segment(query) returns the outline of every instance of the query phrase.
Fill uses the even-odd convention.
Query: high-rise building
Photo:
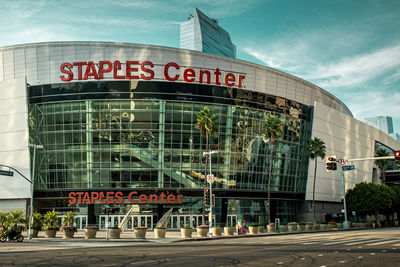
[[[194,9],[194,15],[190,15],[187,21],[180,23],[180,48],[193,50],[205,52],[229,57],[236,58],[236,47],[231,41],[229,33],[220,26],[219,25],[217,20],[208,17],[196,8]]]
[[[365,118],[364,120],[367,124],[372,126],[386,133],[386,134],[390,134],[394,133],[393,128],[393,122],[392,117],[386,116],[379,116],[377,117]]]

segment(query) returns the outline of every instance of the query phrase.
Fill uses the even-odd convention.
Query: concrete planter
[[[320,224],[320,230],[329,230],[329,225],[327,224]]]
[[[224,227],[224,235],[233,235],[234,233],[235,228],[233,227]]]
[[[312,224],[306,224],[305,226],[305,230],[308,231],[312,231],[314,227],[314,225]]]
[[[305,225],[303,224],[297,224],[297,231],[304,231],[305,229]]]
[[[288,228],[289,232],[293,232],[297,231],[297,225],[288,225]]]
[[[222,227],[214,227],[212,228],[213,234],[213,236],[221,236],[222,234]]]
[[[191,238],[192,236],[193,229],[191,228],[181,228],[181,237],[184,238]]]
[[[32,233],[31,237],[33,238],[37,238],[39,233],[39,229],[32,229]]]
[[[134,231],[136,238],[143,239],[145,239],[147,231],[147,227],[138,227],[134,228]]]
[[[275,226],[273,225],[268,225],[267,227],[267,231],[270,232],[275,232]]]
[[[336,225],[337,229],[342,229],[343,228],[343,224],[341,223],[337,223]]]
[[[0,229],[0,236],[2,236],[3,235],[5,231],[3,226],[1,226]]]
[[[249,226],[249,233],[252,234],[257,234],[258,232],[258,226]]]
[[[206,237],[208,236],[209,228],[203,227],[197,227],[197,236],[200,237]]]
[[[166,234],[166,229],[164,228],[155,228],[154,230],[155,238],[165,238]]]
[[[320,230],[320,224],[314,224],[313,226],[313,230]]]
[[[264,233],[265,228],[263,227],[265,226],[258,226],[258,233]]]
[[[46,230],[45,232],[45,236],[48,238],[55,238],[57,231],[58,230]]]
[[[112,239],[120,239],[121,230],[119,229],[108,229],[109,238]]]
[[[280,232],[288,232],[288,226],[286,225],[280,225]]]
[[[85,237],[85,239],[95,239],[96,237],[97,230],[95,229],[84,229]]]
[[[76,232],[73,231],[65,230],[61,232],[63,233],[63,239],[73,238],[74,237],[74,233]]]

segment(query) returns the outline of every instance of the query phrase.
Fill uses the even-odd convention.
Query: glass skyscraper
[[[180,48],[193,50],[205,52],[229,57],[236,58],[236,47],[231,41],[229,33],[219,26],[218,21],[210,18],[196,8],[194,11],[194,16],[191,15],[188,20],[180,24]]]
[[[386,133],[386,134],[390,134],[394,133],[393,128],[393,122],[392,117],[386,116],[377,116],[379,117],[375,117],[365,118],[365,123],[374,127]]]

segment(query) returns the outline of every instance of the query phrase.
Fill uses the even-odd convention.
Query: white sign
[[[347,159],[345,157],[341,157],[341,159],[340,157],[338,161],[340,165],[345,166],[347,162]]]
[[[213,183],[215,179],[214,175],[212,174],[208,174],[210,175],[206,175],[208,176],[206,177],[208,182],[211,183]]]

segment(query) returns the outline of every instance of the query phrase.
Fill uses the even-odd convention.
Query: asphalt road
[[[46,244],[37,243],[36,246],[44,245],[46,247],[38,247],[37,251],[25,252],[4,252],[7,244],[0,245],[0,266],[7,266],[391,266],[400,266],[400,229],[384,229],[342,232],[314,233],[226,239],[161,243],[146,242],[109,244],[102,244],[90,243],[90,247],[70,245],[68,249],[64,249],[62,243]],[[35,244],[27,244],[23,245],[8,243],[9,246],[27,246],[34,250]]]

